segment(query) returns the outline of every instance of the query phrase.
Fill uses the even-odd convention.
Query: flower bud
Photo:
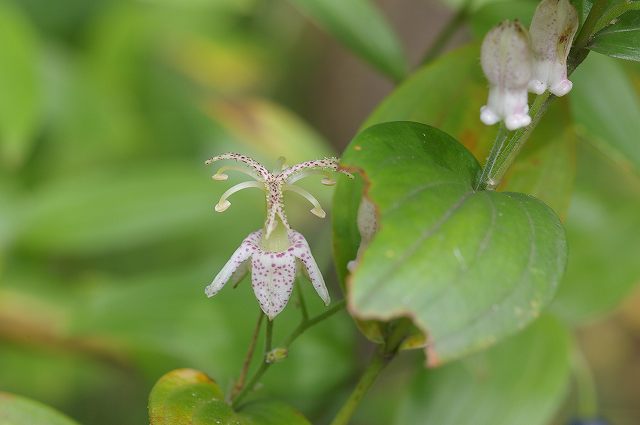
[[[278,347],[268,352],[265,357],[265,362],[270,364],[279,362],[286,359],[288,355],[288,351],[287,348],[282,347]]]
[[[481,121],[489,126],[503,120],[510,131],[529,125],[531,121],[528,111],[528,102],[527,87],[531,77],[532,59],[528,35],[526,29],[517,21],[504,21],[489,32],[484,39],[481,52],[481,62],[482,68],[490,84],[489,98],[487,104],[481,108]]]
[[[542,95],[547,89],[556,96],[563,96],[571,90],[573,84],[567,78],[567,59],[574,36],[578,28],[579,22],[578,15],[574,6],[567,0],[543,0],[538,6],[534,15],[529,29],[532,49],[534,57],[534,63],[532,79],[529,85],[529,90],[534,93]]]

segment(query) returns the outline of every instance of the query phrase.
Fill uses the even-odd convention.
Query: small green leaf
[[[534,198],[519,193],[475,192],[472,186],[480,168],[473,156],[453,138],[434,128],[417,123],[393,122],[374,126],[359,134],[348,147],[343,157],[343,164],[360,172],[367,183],[366,194],[377,207],[381,228],[369,245],[348,284],[348,295],[351,312],[360,319],[388,320],[408,315],[429,338],[429,363],[434,365],[454,359],[486,347],[526,326],[552,298],[565,265],[566,247],[564,232],[557,217],[550,208]],[[347,197],[354,195],[342,179],[336,193],[335,204],[353,205]],[[344,258],[355,258],[355,252],[349,252],[357,242],[352,241],[342,246],[336,245],[337,264],[343,264]],[[341,209],[334,212],[336,223],[351,219],[355,213]],[[336,233],[345,225],[336,224]]]
[[[567,236],[570,248],[567,271],[551,308],[554,313],[573,324],[579,324],[595,319],[616,307],[640,281],[640,263],[637,258],[640,251],[640,215],[637,210],[640,203],[640,177],[628,169],[624,163],[617,163],[585,143],[581,147],[578,159],[578,177],[574,195],[566,222]]]
[[[308,421],[299,413],[282,403],[270,401],[256,401],[244,404],[238,412],[234,412],[230,405],[225,402],[223,393],[217,383],[201,372],[190,369],[178,369],[164,375],[154,386],[149,397],[149,413],[151,425],[283,425],[309,425]]]
[[[51,408],[38,402],[12,394],[0,392],[0,424],[5,425],[77,425],[77,423]]]
[[[623,159],[632,163],[636,170],[640,171],[640,145],[638,141],[640,130],[640,100],[621,65],[613,60],[599,55],[590,55],[572,76],[574,87],[570,97],[573,115],[579,131],[585,135],[611,156],[618,159]]]
[[[409,397],[404,403],[395,424],[482,425],[544,425],[549,423],[566,394],[569,381],[569,334],[557,323],[544,316],[524,332],[503,342],[492,349],[434,371],[422,371],[416,376]]]
[[[640,11],[629,11],[621,16],[614,24],[606,27],[596,34],[588,46],[589,49],[608,56],[635,61],[640,61]]]
[[[368,0],[290,0],[298,7],[327,31],[364,59],[395,80],[400,81],[406,76],[408,65],[401,45],[396,36],[374,4]]]
[[[0,38],[2,45],[0,53],[0,158],[6,165],[17,166],[21,164],[31,149],[41,110],[37,47],[36,36],[35,32],[24,16],[7,2],[0,2]]]

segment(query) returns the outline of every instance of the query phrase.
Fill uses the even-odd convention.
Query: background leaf
[[[75,422],[60,413],[49,407],[34,401],[8,393],[0,392],[0,424],[7,425],[77,425]]]
[[[552,306],[553,313],[574,324],[580,324],[594,319],[612,310],[640,281],[640,264],[637,260],[637,254],[640,250],[640,215],[637,210],[640,203],[640,178],[632,171],[604,155],[587,142],[582,142],[580,150],[576,188],[566,222],[567,236],[570,249],[566,273]]]
[[[397,419],[394,423],[398,425],[435,423],[439,425],[511,425],[515,424],[542,425],[548,424],[565,396],[569,382],[569,335],[562,326],[547,317],[543,317],[521,334],[508,339],[487,351],[436,370],[420,371],[415,377],[408,396],[403,405]]]
[[[617,159],[630,162],[640,173],[640,151],[638,145],[637,137],[640,132],[640,100],[637,94],[620,64],[608,58],[598,55],[590,55],[576,71],[572,76],[574,87],[570,97],[573,117],[578,127],[579,132],[586,135],[592,142],[597,143],[602,150]]]
[[[640,61],[640,11],[629,11],[619,17],[615,23],[606,27],[595,35],[589,44],[588,48],[602,54],[609,56],[627,60]]]
[[[388,25],[383,17],[370,0],[290,0],[318,24],[357,54],[396,81],[402,80],[406,75],[408,65],[401,46],[394,32]]]
[[[429,337],[428,355],[430,364],[437,365],[491,345],[528,324],[551,299],[563,271],[566,255],[564,232],[557,218],[549,208],[532,197],[517,193],[475,192],[471,187],[480,167],[469,152],[448,135],[436,129],[418,123],[394,122],[369,127],[355,138],[343,155],[343,165],[361,171],[367,184],[367,195],[378,208],[381,227],[350,278],[348,293],[351,313],[360,318],[385,320],[408,315]],[[335,197],[335,203],[348,202],[340,188],[349,182],[342,180]],[[337,257],[348,256],[337,246]],[[336,215],[337,223],[346,218]]]
[[[0,39],[2,43],[0,50],[0,114],[0,158],[3,163],[14,167],[20,165],[30,151],[37,131],[41,112],[41,98],[39,72],[39,54],[36,34],[29,22],[21,13],[8,2],[4,1],[0,3]]]
[[[311,425],[301,414],[280,402],[258,401],[246,403],[236,413],[223,399],[224,395],[218,384],[201,372],[190,369],[179,369],[168,373],[161,378],[152,389],[149,400],[149,414],[152,425],[215,425],[226,423],[241,425],[279,425],[283,424],[300,425]]]

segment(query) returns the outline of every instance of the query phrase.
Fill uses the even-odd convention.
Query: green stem
[[[508,132],[504,124],[500,124],[495,140],[488,158],[482,170],[482,172],[476,184],[475,190],[486,189],[493,190],[496,186],[493,174],[499,155],[503,148],[508,136]]]
[[[595,0],[591,9],[583,25],[574,42],[574,49],[579,50],[585,48],[588,44],[596,31],[598,23],[608,8],[611,0]]]
[[[410,332],[411,324],[411,320],[407,318],[401,318],[388,324],[385,339],[385,343],[377,348],[371,361],[363,373],[356,386],[331,423],[331,425],[347,425],[367,392],[371,387],[384,368],[394,359],[398,352],[402,343]]]
[[[352,417],[364,396],[373,384],[382,370],[384,369],[391,359],[386,355],[382,346],[379,346],[373,357],[358,382],[356,386],[344,404],[331,423],[331,425],[347,425]]]
[[[252,338],[243,365],[240,375],[230,394],[231,400],[243,389],[250,365],[253,358],[262,321],[265,315],[261,310],[252,336]]]
[[[254,388],[272,364],[266,362],[266,355],[271,351],[272,345],[272,331],[273,321],[267,321],[267,334],[265,342],[265,350],[262,363],[260,367],[254,374],[247,385],[232,400],[232,407],[237,407],[240,403]],[[330,309],[310,319],[303,319],[296,329],[285,339],[283,346],[287,351],[294,341],[308,329],[322,321],[327,319],[345,307],[345,300],[337,301]]]
[[[594,33],[596,33],[608,26],[616,19],[622,15],[629,11],[640,10],[640,1],[627,1],[620,4],[613,6],[609,9],[601,16],[596,25],[594,29]]]
[[[430,62],[438,56],[444,49],[452,38],[466,21],[469,15],[469,14],[473,0],[466,0],[462,7],[455,13],[438,35],[430,47],[424,55],[420,65],[424,65]]]
[[[304,333],[307,329],[328,318],[334,314],[341,310],[345,307],[345,300],[341,300],[336,302],[332,307],[321,314],[311,319],[303,320],[285,340],[283,346],[288,349],[297,338]]]

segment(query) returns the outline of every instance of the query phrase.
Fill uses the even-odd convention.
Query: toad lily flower
[[[322,184],[331,185],[336,183],[328,175],[328,171],[340,172],[352,177],[349,173],[339,169],[337,158],[328,158],[300,163],[273,173],[253,159],[243,155],[232,153],[227,153],[207,160],[206,165],[222,160],[231,160],[244,164],[247,168],[228,166],[220,168],[213,176],[213,180],[225,180],[229,177],[224,172],[230,170],[240,171],[250,176],[255,180],[235,185],[224,193],[215,207],[216,212],[223,212],[232,204],[227,200],[231,195],[245,188],[260,188],[266,192],[267,215],[264,228],[250,234],[241,244],[205,291],[208,297],[216,295],[229,280],[235,285],[250,271],[252,276],[252,288],[262,310],[271,320],[284,309],[291,295],[296,277],[301,269],[311,282],[321,299],[328,305],[330,301],[329,295],[320,271],[312,255],[308,244],[303,235],[291,229],[284,210],[283,193],[289,190],[307,199],[313,206],[310,212],[322,218],[326,215],[319,203],[312,195],[303,189],[293,185],[299,180],[313,174],[323,174]]]
[[[531,120],[529,114],[527,88],[531,76],[532,58],[527,32],[519,22],[504,21],[488,33],[484,38],[481,50],[481,62],[482,68],[490,84],[489,98],[487,104],[481,108],[481,121],[489,126],[503,120],[508,130],[515,130],[530,124]]]
[[[551,93],[557,96],[563,96],[571,90],[573,84],[567,78],[567,59],[574,36],[578,28],[579,22],[578,15],[574,6],[567,0],[543,0],[538,6],[532,20],[529,30],[534,58],[533,77],[529,84],[529,91],[538,94],[543,94],[548,88]]]

